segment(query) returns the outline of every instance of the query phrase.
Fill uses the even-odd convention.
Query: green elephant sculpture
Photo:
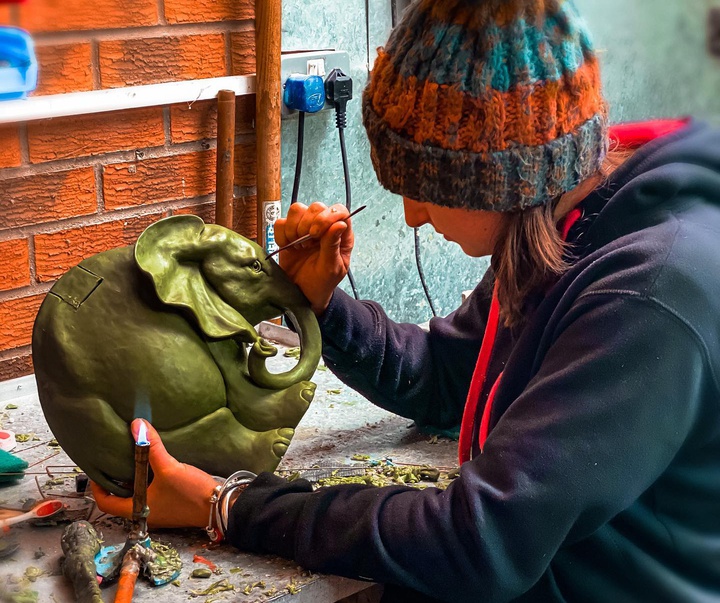
[[[294,430],[314,397],[315,385],[308,381],[316,370],[322,349],[318,324],[306,298],[272,259],[267,259],[261,247],[231,230],[203,222],[198,216],[184,215],[163,219],[146,228],[133,246],[114,249],[86,259],[59,279],[44,300],[34,324],[32,350],[40,402],[50,428],[67,455],[93,480],[116,495],[131,496],[134,465],[129,423],[138,416],[151,420],[171,454],[210,473],[226,477],[240,468],[256,472],[274,470],[289,446]],[[259,336],[253,326],[285,312],[300,336],[301,350],[297,365],[284,373],[271,373],[265,364],[278,350]]]

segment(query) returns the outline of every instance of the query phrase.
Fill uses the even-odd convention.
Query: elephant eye
[[[260,261],[256,260],[252,263],[251,267],[253,271],[258,272],[258,273],[262,271],[262,265]]]

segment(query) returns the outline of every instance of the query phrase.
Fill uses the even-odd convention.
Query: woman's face
[[[497,236],[501,232],[505,217],[503,213],[469,209],[444,207],[429,203],[416,201],[403,197],[405,220],[409,227],[418,227],[428,223],[447,240],[457,243],[468,256],[475,257],[491,255],[494,249]]]

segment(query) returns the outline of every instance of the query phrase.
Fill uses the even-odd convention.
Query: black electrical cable
[[[298,131],[297,148],[295,172],[294,180],[291,198],[291,204],[297,203],[298,199],[302,168],[304,145],[305,117],[305,111],[299,112]]]
[[[419,227],[414,227],[414,236],[415,254],[416,264],[422,287],[426,298],[430,307],[433,317],[437,317],[437,314],[434,306],[425,280],[425,276],[422,268],[420,254],[420,250]]]
[[[351,187],[347,154],[344,133],[345,113],[337,112],[337,120],[339,135],[345,184],[346,204],[346,208],[351,211],[352,200]],[[359,295],[354,278],[350,269],[348,269],[347,275],[355,299],[359,301]],[[341,128],[340,124],[342,120],[343,125]]]
[[[345,185],[346,208],[351,211],[352,197],[348,162],[345,139],[344,133],[344,129],[339,129],[339,135],[342,161]]]
[[[349,169],[344,132],[347,124],[346,109],[347,102],[352,99],[352,79],[339,69],[333,69],[325,80],[326,98],[334,106],[336,115],[336,124],[339,134],[342,161],[345,184],[346,208],[351,212],[351,187]],[[359,300],[359,296],[352,272],[349,269],[347,274],[355,299]]]
[[[291,205],[298,201],[300,182],[301,178],[304,148],[305,115],[305,111],[299,111],[298,131],[296,159],[295,171],[293,187],[291,197]],[[282,321],[285,326],[291,324],[286,315],[282,315]]]

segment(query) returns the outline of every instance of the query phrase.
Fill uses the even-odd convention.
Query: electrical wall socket
[[[317,51],[306,51],[283,54],[281,61],[281,78],[284,92],[284,83],[291,74],[318,75],[324,78],[334,69],[340,69],[346,74],[350,75],[350,60],[348,52],[331,50],[319,50]],[[297,114],[297,111],[288,109],[281,101],[282,114],[284,118]],[[332,106],[326,103],[322,111],[331,110]]]

